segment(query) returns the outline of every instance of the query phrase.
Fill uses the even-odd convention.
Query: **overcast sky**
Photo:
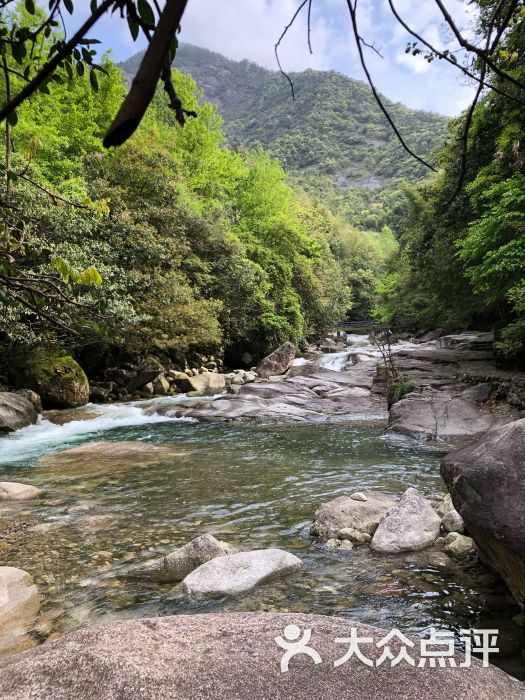
[[[361,33],[367,41],[382,49],[383,59],[367,48],[366,55],[377,86],[388,97],[411,107],[435,111],[449,115],[456,115],[465,108],[473,92],[472,86],[467,85],[458,70],[441,61],[435,61],[430,65],[422,58],[404,54],[409,37],[392,15],[387,0],[360,0],[359,9]],[[300,4],[300,0],[190,0],[182,25],[180,40],[217,51],[233,59],[248,59],[275,70],[274,44]],[[283,42],[280,59],[287,70],[301,70],[307,68],[334,69],[359,79],[365,79],[356,55],[347,8],[346,0],[313,0],[312,27],[313,55],[309,54],[306,38],[306,13],[302,14]],[[440,13],[433,0],[394,0],[397,10],[421,34],[442,48],[455,48],[445,33]],[[140,41],[133,43],[125,23],[115,15],[101,21],[91,35],[102,40],[104,48],[111,48],[115,60],[122,60],[144,47]],[[472,11],[467,3],[456,0],[445,0],[461,28],[467,30],[473,19]],[[74,25],[81,20],[76,14]],[[89,0],[81,0],[87,8]]]

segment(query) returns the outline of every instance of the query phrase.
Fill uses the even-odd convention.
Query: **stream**
[[[442,451],[428,444],[384,433],[384,420],[358,420],[333,423],[267,426],[208,423],[165,417],[150,411],[156,400],[134,404],[88,405],[80,413],[81,419],[58,426],[46,420],[0,440],[0,480],[22,481],[47,490],[40,503],[14,502],[1,504],[0,518],[13,524],[10,532],[0,540],[0,564],[23,568],[32,575],[42,597],[40,615],[29,631],[30,645],[55,638],[81,624],[127,618],[220,610],[308,612],[342,616],[389,629],[396,627],[407,633],[426,634],[432,626],[458,631],[462,628],[499,628],[501,653],[493,661],[514,675],[525,679],[525,630],[511,620],[520,610],[509,604],[505,589],[475,560],[453,561],[436,548],[396,555],[377,554],[365,546],[346,552],[330,550],[309,535],[309,526],[318,505],[339,495],[369,488],[399,496],[408,486],[415,486],[429,499],[441,499],[444,491],[438,467]],[[280,547],[304,559],[304,570],[295,577],[259,588],[241,598],[195,603],[183,598],[173,585],[131,578],[126,574],[136,565],[165,554],[204,532],[244,549]],[[68,470],[50,460],[39,465],[39,456],[98,440],[168,443],[182,449],[178,456],[153,465],[90,471]],[[320,366],[337,371],[343,370],[349,353],[335,353],[321,357]],[[192,399],[180,396],[158,402],[190,403]]]

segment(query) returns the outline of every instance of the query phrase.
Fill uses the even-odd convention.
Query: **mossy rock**
[[[31,389],[39,394],[44,408],[72,408],[85,405],[89,400],[89,384],[86,374],[77,362],[62,349],[35,348],[18,361],[12,369],[13,379],[17,387]]]

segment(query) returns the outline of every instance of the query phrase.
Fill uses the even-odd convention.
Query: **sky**
[[[459,71],[442,60],[430,64],[422,58],[405,54],[405,48],[410,37],[393,16],[387,0],[360,0],[358,7],[360,31],[366,41],[381,50],[382,58],[374,50],[365,48],[367,62],[378,89],[389,98],[413,108],[429,110],[452,116],[459,114],[468,104],[474,91]],[[273,46],[300,4],[300,0],[190,0],[182,22],[180,40],[213,50],[235,60],[248,59],[268,68],[277,69]],[[308,51],[306,11],[302,13],[283,41],[280,55],[283,68],[292,71],[307,69],[336,70],[358,79],[365,79],[355,47],[346,0],[313,0],[311,28],[312,54]],[[456,49],[451,37],[447,36],[439,9],[433,0],[393,0],[399,13],[415,30],[440,48]],[[103,47],[111,49],[114,60],[123,60],[144,47],[143,41],[132,42],[126,22],[115,16],[103,18],[90,35],[101,40]],[[471,5],[461,0],[444,0],[458,24],[466,33],[475,19]],[[74,29],[88,12],[89,0],[77,0],[76,6],[80,9],[68,23],[68,28]]]

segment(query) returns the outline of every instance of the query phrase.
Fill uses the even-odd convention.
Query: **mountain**
[[[295,97],[293,101],[289,82],[277,71],[271,71],[247,60],[233,61],[217,53],[188,44],[181,44],[173,66],[182,72],[191,74],[202,91],[205,100],[215,103],[224,121],[225,132],[231,145],[240,145],[252,148],[261,146],[277,157],[292,177],[308,191],[319,196],[333,208],[342,210],[358,223],[373,228],[384,223],[384,209],[400,179],[418,180],[428,174],[428,170],[408,155],[400,145],[366,84],[337,72],[308,70],[290,75],[294,83]],[[444,140],[448,118],[434,113],[414,110],[383,98],[396,123],[410,145],[419,155],[427,155],[437,150]],[[120,65],[128,80],[132,79],[143,56],[140,52]]]

